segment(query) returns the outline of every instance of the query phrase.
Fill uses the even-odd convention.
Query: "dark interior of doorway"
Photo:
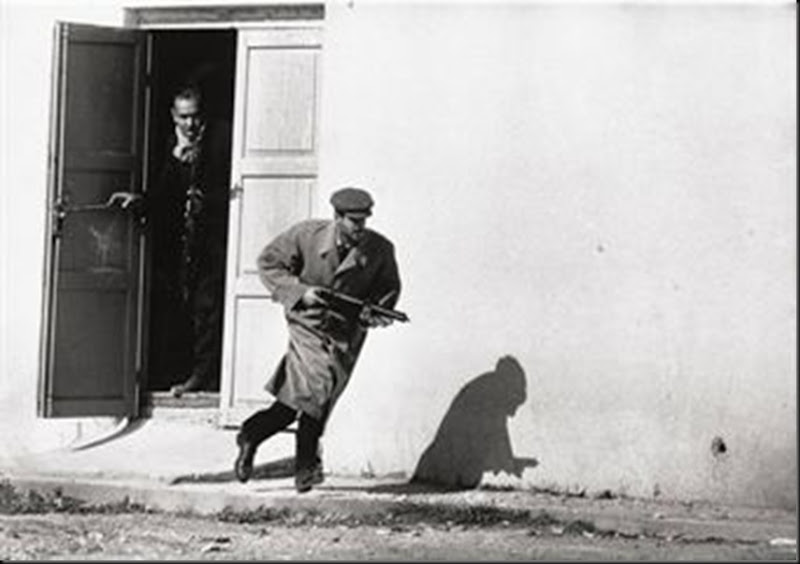
[[[173,95],[178,87],[187,83],[196,83],[203,91],[205,112],[208,118],[232,121],[236,38],[236,30],[155,30],[150,32],[152,40],[151,63],[151,111],[148,130],[148,161],[149,179],[148,190],[157,188],[158,175],[168,151],[167,140],[174,126],[170,112]],[[149,320],[146,362],[146,389],[150,403],[183,406],[198,405],[198,397],[218,402],[219,377],[203,393],[186,395],[177,401],[169,396],[170,387],[183,381],[191,375],[191,338],[179,329],[182,324],[163,312],[164,299],[168,299],[154,282],[150,271],[148,289]],[[162,335],[170,334],[168,346],[158,346],[153,341],[153,335]],[[152,315],[160,307],[160,315]],[[152,248],[150,258],[152,265]]]

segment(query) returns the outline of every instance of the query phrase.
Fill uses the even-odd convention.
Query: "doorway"
[[[151,405],[192,406],[217,406],[219,399],[226,255],[231,144],[231,123],[233,118],[236,46],[236,30],[154,30],[150,32],[151,50],[150,88],[151,96],[148,132],[147,169],[147,220],[151,243],[147,258],[149,266],[148,288],[145,307],[149,309],[146,354],[146,395]],[[187,87],[198,89],[201,93],[204,121],[203,162],[206,166],[201,183],[200,217],[206,222],[198,222],[193,247],[186,240],[186,191],[193,186],[191,180],[173,171],[180,167],[172,152],[176,143],[175,124],[171,112],[175,95]],[[200,383],[177,397],[170,391],[194,376]]]
[[[168,310],[172,302],[156,282],[157,261],[178,251],[179,244],[155,240],[153,220],[165,210],[154,201],[168,192],[156,180],[175,141],[168,140],[175,128],[170,111],[175,86],[189,80],[202,85],[211,119],[231,122],[221,182],[228,210],[220,237],[223,304],[221,311],[222,343],[215,345],[214,374],[203,408],[217,406],[226,425],[268,402],[262,383],[285,353],[286,331],[283,313],[260,282],[255,259],[265,243],[296,222],[312,216],[317,195],[320,83],[323,6],[301,7],[243,7],[232,14],[219,8],[148,9],[128,12],[129,28],[58,22],[54,42],[53,88],[45,256],[46,271],[42,328],[39,414],[47,418],[105,415],[138,417],[155,396],[168,396],[170,387],[188,377],[191,364],[184,330]],[[140,196],[151,213],[140,214],[119,201]],[[184,27],[158,27],[163,17]],[[187,398],[169,398],[173,405],[187,406]]]

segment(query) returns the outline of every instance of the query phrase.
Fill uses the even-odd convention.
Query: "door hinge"
[[[59,196],[57,200],[54,203],[52,208],[53,226],[52,234],[54,238],[58,238],[62,235],[64,224],[67,214],[67,209],[68,205],[64,197]]]

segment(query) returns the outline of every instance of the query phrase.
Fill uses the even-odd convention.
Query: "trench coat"
[[[259,277],[271,294],[271,299],[283,305],[289,333],[289,348],[264,388],[279,401],[325,423],[334,405],[347,385],[365,340],[368,330],[358,322],[359,308],[333,302],[329,307],[310,310],[303,307],[301,298],[310,286],[324,287],[370,302],[392,308],[398,300],[401,286],[393,245],[387,238],[368,228],[361,241],[340,261],[336,247],[336,229],[334,220],[311,219],[297,223],[264,247],[257,260]]]

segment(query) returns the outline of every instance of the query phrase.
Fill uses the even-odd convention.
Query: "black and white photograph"
[[[797,5],[784,0],[0,0],[0,560],[618,561],[793,561],[797,557],[797,193]]]

